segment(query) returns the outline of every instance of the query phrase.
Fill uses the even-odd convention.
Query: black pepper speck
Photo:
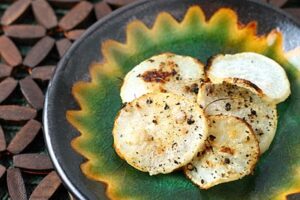
[[[168,104],[165,104],[164,110],[166,110],[170,108]]]
[[[230,159],[229,158],[225,158],[224,161],[225,164],[230,164]]]
[[[231,104],[230,103],[226,103],[225,108],[226,111],[230,111],[231,109]]]
[[[195,122],[196,121],[191,118],[193,117],[191,117],[187,119],[187,124],[190,125],[194,124]]]
[[[153,103],[152,99],[147,99],[146,102],[148,104],[152,104]]]

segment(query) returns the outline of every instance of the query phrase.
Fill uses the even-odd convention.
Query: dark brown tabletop
[[[1,21],[0,34],[0,132],[0,199],[10,199],[14,200],[31,199],[73,199],[61,183],[47,154],[42,131],[42,114],[44,98],[49,80],[58,62],[74,41],[91,25],[111,12],[135,0],[93,0],[87,1],[79,0],[0,0],[0,17]],[[300,0],[261,0],[275,6],[280,7],[295,18],[300,23]],[[300,199],[299,195],[290,195],[289,199]]]

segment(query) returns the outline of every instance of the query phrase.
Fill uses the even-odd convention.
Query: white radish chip
[[[212,83],[221,83],[225,79],[230,78],[234,78],[243,79],[249,81],[255,85],[262,90],[266,97],[266,100],[273,103],[279,103],[284,101],[289,96],[291,92],[290,88],[290,84],[285,71],[278,63],[271,59],[265,56],[255,53],[247,52],[231,55],[219,55],[214,58],[209,64],[206,72],[208,77]]]
[[[125,159],[130,165],[141,171],[148,172],[151,176],[160,173],[165,174],[170,172],[187,164],[199,150],[203,148],[207,135],[207,122],[202,110],[196,103],[176,94],[166,93],[149,93],[127,104],[123,107],[115,121],[113,132],[115,150],[121,158]]]
[[[199,87],[204,78],[204,66],[198,60],[188,56],[182,56],[169,53],[165,53],[160,55],[154,56],[136,66],[125,76],[123,85],[122,86],[120,94],[123,102],[130,102],[135,99],[145,94],[153,92],[174,93],[188,98],[196,101],[198,90]]]
[[[194,158],[185,168],[185,174],[196,184],[201,188],[206,189],[219,184],[240,179],[252,172],[259,157],[259,149],[258,142],[250,126],[245,122],[239,118],[219,115],[220,116],[209,116],[209,123],[208,138],[206,142],[206,149],[203,151],[198,153]]]
[[[235,116],[240,118],[244,120],[251,125],[259,142],[260,148],[260,152],[263,153],[268,149],[275,135],[276,130],[277,126],[277,116],[276,105],[265,101],[257,94],[253,92],[257,90],[254,88],[249,90],[252,84],[248,84],[246,90],[246,84],[244,87],[240,87],[234,84],[224,82],[221,84],[217,84],[207,83],[202,85],[199,91],[198,98],[198,103],[204,110],[207,115],[217,115],[221,114],[231,116]]]

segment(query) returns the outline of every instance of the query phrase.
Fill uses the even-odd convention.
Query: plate
[[[98,127],[109,130],[112,126],[113,120],[121,104],[116,88],[110,90],[109,85],[117,83],[130,68],[132,64],[139,61],[144,57],[163,51],[169,51],[194,56],[205,62],[208,57],[218,53],[235,53],[234,48],[240,48],[241,44],[254,45],[250,42],[242,40],[235,44],[233,43],[224,49],[218,47],[219,42],[229,32],[219,33],[230,25],[231,19],[227,20],[228,14],[233,20],[237,12],[239,24],[249,24],[243,27],[249,31],[243,32],[245,38],[254,33],[256,25],[253,20],[257,22],[257,31],[258,35],[267,34],[275,28],[279,28],[283,34],[283,38],[275,32],[265,36],[265,45],[277,46],[283,39],[285,51],[290,50],[300,45],[300,29],[298,24],[279,10],[255,1],[244,1],[228,0],[218,1],[196,0],[170,0],[166,1],[154,0],[144,0],[120,9],[93,25],[71,48],[60,62],[50,83],[46,97],[44,113],[44,132],[49,153],[53,163],[64,183],[75,196],[80,199],[108,199],[108,196],[112,198],[167,199],[181,199],[185,197],[192,199],[239,199],[244,196],[253,199],[260,199],[272,190],[274,197],[282,198],[289,193],[300,192],[298,177],[300,169],[300,147],[299,140],[285,139],[297,136],[300,129],[300,114],[297,110],[300,106],[297,100],[300,96],[298,85],[294,85],[298,80],[295,74],[296,70],[289,65],[290,76],[293,80],[292,86],[293,94],[287,102],[279,105],[278,109],[280,114],[278,132],[274,142],[269,151],[262,157],[254,175],[233,183],[221,185],[207,191],[200,190],[190,183],[179,173],[148,179],[148,176],[129,167],[113,155],[105,157],[99,151],[103,141],[108,141],[104,148],[112,152],[111,133],[107,130],[105,138],[99,138],[102,134]],[[169,42],[162,48],[150,49],[144,52],[140,56],[132,57],[133,61],[123,60],[126,50],[134,50],[134,45],[129,49],[117,50],[125,47],[110,40],[126,43],[126,26],[137,20],[142,22],[148,27],[152,27],[159,13],[163,12],[171,14],[163,14],[162,21],[167,21],[157,34],[165,34],[176,22],[170,16],[181,22],[186,13],[193,5],[194,12],[199,14],[197,6],[201,7],[207,19],[211,18],[214,13],[221,8],[226,11],[223,18],[221,13],[216,23],[220,22],[216,31],[211,30],[210,34],[217,34],[213,37],[209,36],[215,46],[205,45],[195,46],[191,35],[189,42],[183,42],[179,40],[176,46]],[[84,122],[86,127],[78,125],[72,126],[66,118],[66,113],[71,110],[81,110],[72,93],[72,87],[79,81],[88,82],[92,80],[96,83],[102,81],[108,86],[98,93],[88,92],[76,98],[87,97],[95,109],[91,109],[87,112],[94,114],[100,125],[96,125],[88,120]],[[102,62],[105,56],[106,60],[114,56],[127,67],[121,73],[112,61],[111,67],[95,66],[91,73],[96,75],[91,78],[89,71],[91,65]],[[112,162],[121,163],[119,167],[114,172],[108,171],[109,176],[103,177],[99,173],[102,169],[96,166],[106,163],[97,163],[101,158],[105,158],[108,164]],[[73,142],[73,148],[71,142],[80,135],[79,130],[97,133],[99,130],[99,137],[95,137],[93,144],[81,142]],[[282,57],[276,55],[282,53],[280,49],[271,48],[272,51],[264,52],[270,57],[275,56],[278,61],[284,62]],[[132,39],[140,37],[144,29],[137,23],[131,27],[140,27],[133,35]],[[102,74],[101,69],[104,74],[115,74],[115,79],[106,79]],[[97,113],[97,106],[106,103],[101,113]],[[262,46],[255,46],[250,47],[260,51]],[[89,164],[86,163],[86,157],[93,158]],[[104,179],[109,185],[96,181]],[[80,85],[73,92],[79,94]],[[168,39],[172,40],[173,33],[171,31]],[[129,180],[121,186],[122,180]],[[101,45],[105,50],[101,53],[100,49]],[[74,115],[69,120],[74,123]],[[103,174],[107,173],[103,167]],[[86,86],[83,82],[83,91]],[[282,188],[277,186],[283,183]],[[287,170],[281,170],[288,166]],[[288,180],[291,176],[294,180]],[[224,29],[220,28],[223,23]],[[133,52],[127,51],[128,55]],[[83,152],[84,147],[88,150]],[[84,163],[82,167],[84,174],[80,167]]]

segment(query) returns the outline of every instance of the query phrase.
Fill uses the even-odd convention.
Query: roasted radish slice
[[[282,102],[289,96],[291,92],[290,88],[290,84],[284,69],[275,61],[267,57],[260,54],[247,52],[248,53],[242,53],[231,55],[219,55],[214,58],[210,63],[207,68],[206,72],[208,77],[212,83],[221,83],[225,79],[241,79],[249,81],[255,85],[262,90],[265,95],[267,101],[274,103],[278,103]]]
[[[219,184],[240,179],[252,172],[259,157],[259,149],[258,142],[250,126],[245,122],[239,118],[219,115],[220,116],[210,116],[209,121],[208,138],[206,142],[206,149],[203,151],[198,153],[188,165],[186,165],[185,170],[186,175],[196,184],[201,188],[206,189]]]
[[[160,55],[152,57],[133,68],[125,77],[123,85],[120,94],[123,102],[129,102],[145,94],[153,92],[174,93],[188,98],[196,101],[198,90],[200,85],[204,78],[204,66],[197,60],[193,58],[186,56],[182,56],[169,53],[165,53]]]
[[[269,147],[274,137],[276,131],[277,123],[277,116],[276,105],[265,101],[259,96],[262,94],[255,93],[256,89],[255,88],[249,89],[251,88],[251,84],[246,85],[246,81],[244,86],[240,87],[234,84],[224,82],[220,84],[207,83],[202,85],[199,91],[198,100],[199,105],[203,108],[206,114],[211,115],[218,115],[220,114],[239,117],[244,120],[251,125],[259,142],[260,148],[261,153],[265,152]]]
[[[115,121],[113,132],[114,142],[116,152],[132,166],[141,171],[147,172],[151,175],[162,173],[165,174],[170,172],[187,164],[194,156],[198,151],[204,148],[204,144],[207,137],[207,122],[202,110],[196,103],[176,94],[166,93],[150,93],[140,97],[125,105],[119,113]]]

